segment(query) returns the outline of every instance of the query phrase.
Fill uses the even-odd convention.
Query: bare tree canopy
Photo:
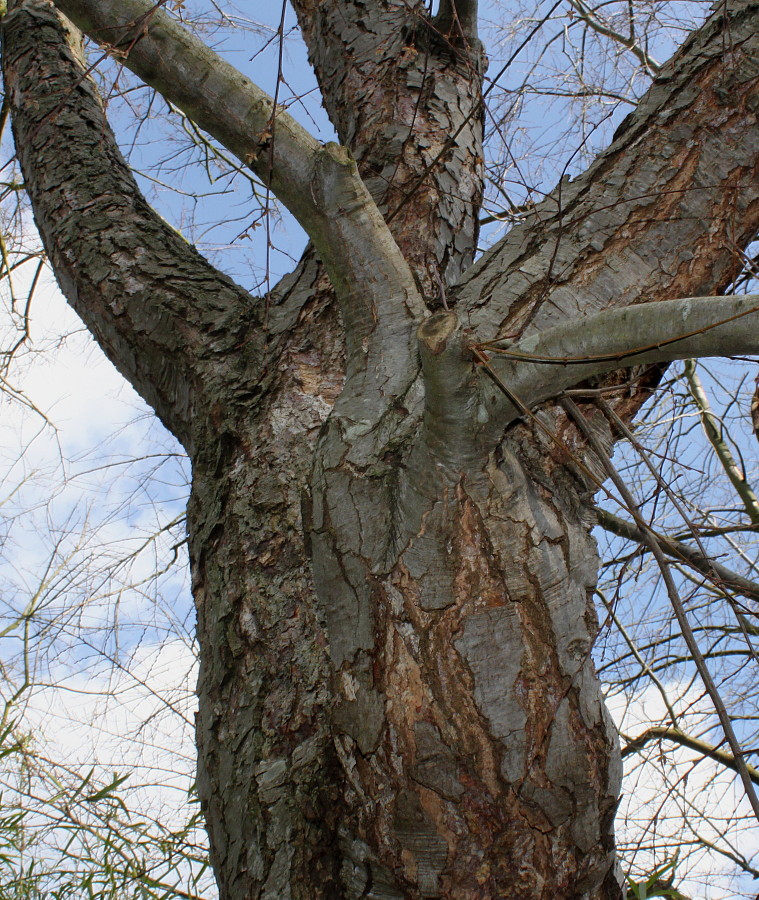
[[[193,463],[187,525],[199,647],[198,786],[222,900],[610,899],[624,896],[613,823],[621,792],[622,752],[591,653],[599,633],[595,495],[607,478],[628,518],[608,512],[600,523],[657,562],[668,610],[717,721],[717,741],[687,733],[676,719],[625,740],[626,757],[654,742],[672,741],[733,772],[758,819],[757,774],[672,572],[677,564],[742,600],[742,623],[759,597],[755,578],[711,558],[698,535],[667,535],[653,526],[610,459],[617,440],[636,444],[633,421],[664,398],[672,360],[759,354],[759,294],[734,292],[751,282],[747,254],[759,228],[759,1],[719,0],[668,61],[660,62],[624,14],[568,0],[563,38],[571,46],[574,24],[631,60],[629,84],[593,87],[590,62],[572,96],[613,97],[631,108],[606,149],[542,196],[508,197],[509,164],[484,149],[519,140],[516,106],[549,89],[528,80],[511,105],[502,97],[486,118],[486,94],[498,94],[498,75],[489,82],[476,0],[442,0],[434,11],[421,0],[291,0],[337,141],[323,143],[184,24],[182,4],[142,0],[10,0],[2,21],[5,106],[37,227],[61,290],[108,357],[182,444]],[[294,270],[259,298],[218,270],[148,204],[108,124],[83,37],[97,57],[127,68],[288,210],[310,242]],[[747,523],[759,525],[759,504],[729,453],[691,361],[684,371],[705,432],[742,499]],[[520,18],[528,42],[562,4]],[[509,223],[484,253],[477,254],[480,225]],[[483,208],[486,186],[507,201],[502,211]]]

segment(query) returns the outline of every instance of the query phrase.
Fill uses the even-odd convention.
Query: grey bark
[[[759,294],[731,297],[719,296],[681,299],[610,310],[586,316],[579,323],[557,326],[534,333],[518,342],[494,341],[482,345],[485,354],[494,353],[488,365],[498,382],[483,391],[480,420],[487,423],[484,430],[495,432],[524,414],[524,407],[532,408],[578,383],[624,366],[643,366],[695,357],[739,356],[759,353]]]
[[[330,113],[345,149],[321,149],[282,119],[280,161],[258,170],[296,211],[300,199],[275,180],[285,171],[323,175],[316,204],[302,216],[333,283],[312,250],[274,293],[268,324],[250,298],[159,225],[130,179],[72,43],[72,31],[45,0],[19,0],[4,21],[4,70],[19,151],[40,230],[62,287],[111,357],[185,443],[193,460],[193,486],[188,521],[201,657],[198,724],[199,784],[222,898],[231,898],[618,898],[612,827],[620,779],[620,754],[589,653],[598,627],[592,602],[598,566],[593,539],[592,481],[577,475],[567,450],[592,473],[599,463],[553,404],[555,368],[519,361],[492,363],[502,381],[527,379],[529,404],[544,403],[526,422],[518,422],[470,350],[507,334],[519,351],[585,354],[584,328],[567,344],[571,318],[660,321],[644,312],[605,313],[610,308],[721,292],[740,267],[739,253],[759,227],[756,109],[759,2],[725,3],[670,61],[609,149],[576,181],[562,185],[471,268],[482,182],[480,102],[483,58],[471,26],[472,3],[443,4],[441,15],[469,22],[460,34],[439,26],[415,0],[294,3]],[[125,62],[166,92],[196,62],[229,95],[230,115],[217,123],[203,87],[176,101],[250,165],[260,165],[268,112],[258,90],[185,40],[147,4],[61,0],[59,5],[102,40],[112,25],[141,24],[137,41],[127,43]],[[320,219],[331,202],[331,171],[352,199],[344,222]],[[617,413],[632,418],[656,375],[616,402]],[[698,328],[740,300],[711,300]],[[700,352],[723,348],[715,328],[700,334]],[[612,355],[637,347],[623,327]],[[596,375],[627,361],[616,357],[590,368]],[[445,287],[456,312],[438,313]],[[338,250],[343,235],[362,265]],[[581,365],[559,387],[589,375]],[[559,444],[547,438],[535,422],[558,433]],[[649,361],[673,358],[658,346]],[[650,343],[678,336],[659,330]]]
[[[441,285],[453,285],[471,263],[477,243],[478,219],[483,187],[482,119],[482,79],[486,61],[475,31],[462,42],[442,31],[438,23],[428,18],[423,0],[391,0],[382,4],[357,0],[295,0],[294,5],[329,115],[343,144],[350,146],[364,180],[383,213],[389,217],[389,225],[429,305],[441,305]]]

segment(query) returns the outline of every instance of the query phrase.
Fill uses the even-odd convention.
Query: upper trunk
[[[295,7],[328,112],[342,143],[351,148],[364,180],[387,219],[398,244],[412,268],[421,291],[431,305],[441,304],[446,286],[455,283],[472,262],[475,253],[483,185],[482,129],[483,118],[482,87],[485,59],[474,25],[463,31],[429,16],[422,0],[389,0],[383,3],[337,0],[294,0]]]
[[[482,52],[472,26],[472,2],[443,3],[435,20],[414,0],[295,2],[329,112],[395,238],[351,179],[348,157],[326,152],[344,170],[356,204],[345,203],[346,219],[360,213],[350,234],[328,223],[313,236],[334,279],[343,314],[312,250],[274,293],[268,320],[251,309],[251,300],[176,238],[165,238],[129,176],[67,34],[47,0],[24,0],[4,22],[4,66],[17,143],[38,224],[63,289],[116,363],[190,449],[194,468],[188,523],[200,645],[199,782],[222,898],[253,898],[619,898],[613,851],[613,815],[619,790],[620,756],[590,656],[597,625],[591,599],[597,572],[590,503],[595,464],[577,433],[548,406],[537,416],[559,434],[554,442],[530,424],[504,430],[470,350],[471,337],[448,312],[425,319],[410,276],[430,310],[448,297],[481,341],[508,332],[537,331],[598,308],[720,290],[739,268],[738,252],[759,226],[755,113],[759,3],[726,3],[663,72],[610,149],[578,181],[563,184],[455,285],[472,260],[482,187],[481,112]],[[364,227],[378,265],[339,258],[340,235],[359,250]],[[84,17],[110,15],[110,3],[61,0],[59,8]],[[631,416],[644,393],[632,390],[617,405]],[[148,23],[136,69],[154,52]],[[226,120],[216,136],[246,143]]]

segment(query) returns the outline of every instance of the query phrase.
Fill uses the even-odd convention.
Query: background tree
[[[221,896],[365,897],[620,896],[611,828],[619,790],[619,754],[590,655],[598,626],[591,599],[598,580],[591,497],[611,469],[608,451],[662,377],[661,363],[676,358],[756,352],[754,298],[717,298],[741,273],[757,224],[756,3],[722,3],[662,69],[630,32],[627,49],[657,79],[588,170],[529,209],[509,209],[520,221],[473,267],[483,187],[482,86],[484,64],[473,3],[444,3],[433,17],[422,4],[294,4],[326,105],[342,145],[321,146],[259,90],[149,3],[58,3],[60,9],[249,167],[300,221],[313,243],[294,272],[259,303],[207,263],[145,203],[111,136],[75,32],[50,4],[36,0],[12,5],[3,22],[6,95],[36,221],[61,287],[107,353],[184,445],[194,465],[188,523],[200,646],[199,784]],[[617,482],[638,538],[660,562],[681,631],[712,700],[721,705],[662,557],[670,550]],[[756,808],[751,776],[726,709],[719,708],[728,754]],[[596,33],[610,25],[579,2],[575,13]],[[595,407],[555,397],[582,382]],[[700,549],[702,574],[725,584],[730,580]]]

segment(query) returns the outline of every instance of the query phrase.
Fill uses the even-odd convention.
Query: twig
[[[590,28],[603,36],[610,38],[624,47],[635,55],[638,60],[651,72],[655,75],[661,70],[661,65],[642,48],[634,36],[626,37],[608,25],[603,23],[594,12],[590,11],[581,0],[568,0],[571,7],[575,10],[582,21]]]
[[[621,752],[622,758],[640,750],[647,743],[654,740],[668,740],[694,750],[734,771],[739,772],[738,764],[735,758],[726,752],[706,742],[691,736],[677,728],[665,726],[652,726],[633,739],[622,734],[627,743]],[[746,771],[754,784],[759,784],[759,770],[745,763]]]
[[[561,401],[562,406],[583,434],[627,505],[637,525],[645,537],[646,543],[659,565],[669,598],[684,639],[706,690],[710,697],[735,761],[736,768],[757,821],[759,821],[759,802],[743,752],[734,730],[731,719],[694,636],[667,562],[654,533],[640,514],[635,500],[598,439],[579,409],[570,399],[566,398]]]
[[[661,550],[671,558],[685,562],[712,580],[716,580],[718,587],[723,585],[731,588],[751,600],[759,600],[759,584],[743,577],[713,560],[702,552],[668,536],[658,534],[649,528],[649,533],[654,536]],[[630,523],[606,510],[599,508],[596,511],[599,525],[614,535],[646,545],[646,536],[635,524]]]
[[[713,448],[727,476],[741,499],[752,524],[759,525],[759,499],[747,481],[722,435],[717,418],[712,411],[702,384],[696,372],[696,362],[692,359],[685,360],[684,371],[689,391],[698,409],[702,426],[706,436]]]

